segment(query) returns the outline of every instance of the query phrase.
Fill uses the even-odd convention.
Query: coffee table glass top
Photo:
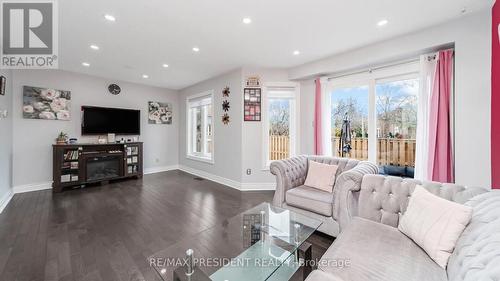
[[[269,279],[274,273],[279,274],[287,270],[277,270],[281,267],[292,268],[296,267],[293,256],[298,249],[323,222],[285,209],[272,206],[268,203],[263,203],[257,206],[193,236],[179,239],[180,241],[150,257],[149,262],[163,280],[173,280],[174,273],[189,271],[187,265],[186,251],[192,248],[196,274],[189,276],[193,281],[202,280],[235,280],[242,281],[249,280],[256,281]],[[198,270],[209,279],[200,279]],[[178,280],[189,280],[181,278]],[[274,275],[272,279],[276,279]]]

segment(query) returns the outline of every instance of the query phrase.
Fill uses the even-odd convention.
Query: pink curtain
[[[452,90],[453,68],[453,50],[440,51],[435,73],[432,93],[431,97],[429,123],[429,152],[428,175],[431,180],[450,183],[454,182],[454,167],[452,151],[451,120],[450,111]]]
[[[323,153],[322,136],[322,104],[321,100],[322,96],[321,89],[321,83],[319,78],[315,80],[315,100],[314,135],[314,151],[315,155],[322,155]]]

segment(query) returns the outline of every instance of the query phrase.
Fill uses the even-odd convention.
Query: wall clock
[[[120,94],[121,90],[121,88],[116,84],[111,84],[108,86],[108,90],[111,94],[116,95]]]

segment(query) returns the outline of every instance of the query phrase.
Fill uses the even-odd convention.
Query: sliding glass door
[[[376,94],[377,150],[377,164],[382,165],[405,166],[411,167],[415,167],[416,143],[417,119],[419,84],[419,79],[415,77],[397,77],[394,79],[377,81],[375,90]]]
[[[331,113],[330,128],[332,155],[340,157],[347,157],[362,160],[369,160],[380,165],[415,167],[417,118],[419,87],[419,63],[410,63],[395,67],[382,69],[370,72],[332,79],[328,82],[326,102],[327,106],[326,110]]]
[[[332,151],[335,156],[340,157],[348,157],[363,160],[368,160],[368,118],[369,96],[369,89],[368,85],[364,85],[353,87],[343,87],[335,88],[331,93],[331,121],[332,129],[331,133],[332,141]]]

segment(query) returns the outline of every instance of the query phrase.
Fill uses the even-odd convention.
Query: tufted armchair
[[[307,281],[333,280],[338,281],[377,280],[389,281],[394,280],[459,281],[500,280],[500,191],[490,191],[480,188],[467,188],[459,185],[428,182],[377,175],[365,175],[360,189],[357,193],[359,205],[356,213],[349,224],[326,252],[319,263],[318,270],[309,275]],[[397,229],[400,217],[406,210],[408,202],[417,184],[421,185],[429,191],[448,200],[471,206],[473,210],[472,220],[461,235],[451,256],[446,270],[440,267],[417,245]],[[350,266],[338,267],[338,260],[349,261]]]
[[[270,166],[270,172],[276,176],[277,185],[273,200],[273,205],[283,208],[289,209],[323,221],[323,223],[318,230],[332,236],[337,236],[343,226],[347,225],[353,212],[357,209],[357,195],[352,192],[360,190],[362,177],[367,174],[377,174],[378,170],[377,166],[371,163],[353,159],[315,156],[303,156],[305,155],[272,162]],[[309,160],[338,166],[333,193],[324,192],[304,185],[307,174]]]

